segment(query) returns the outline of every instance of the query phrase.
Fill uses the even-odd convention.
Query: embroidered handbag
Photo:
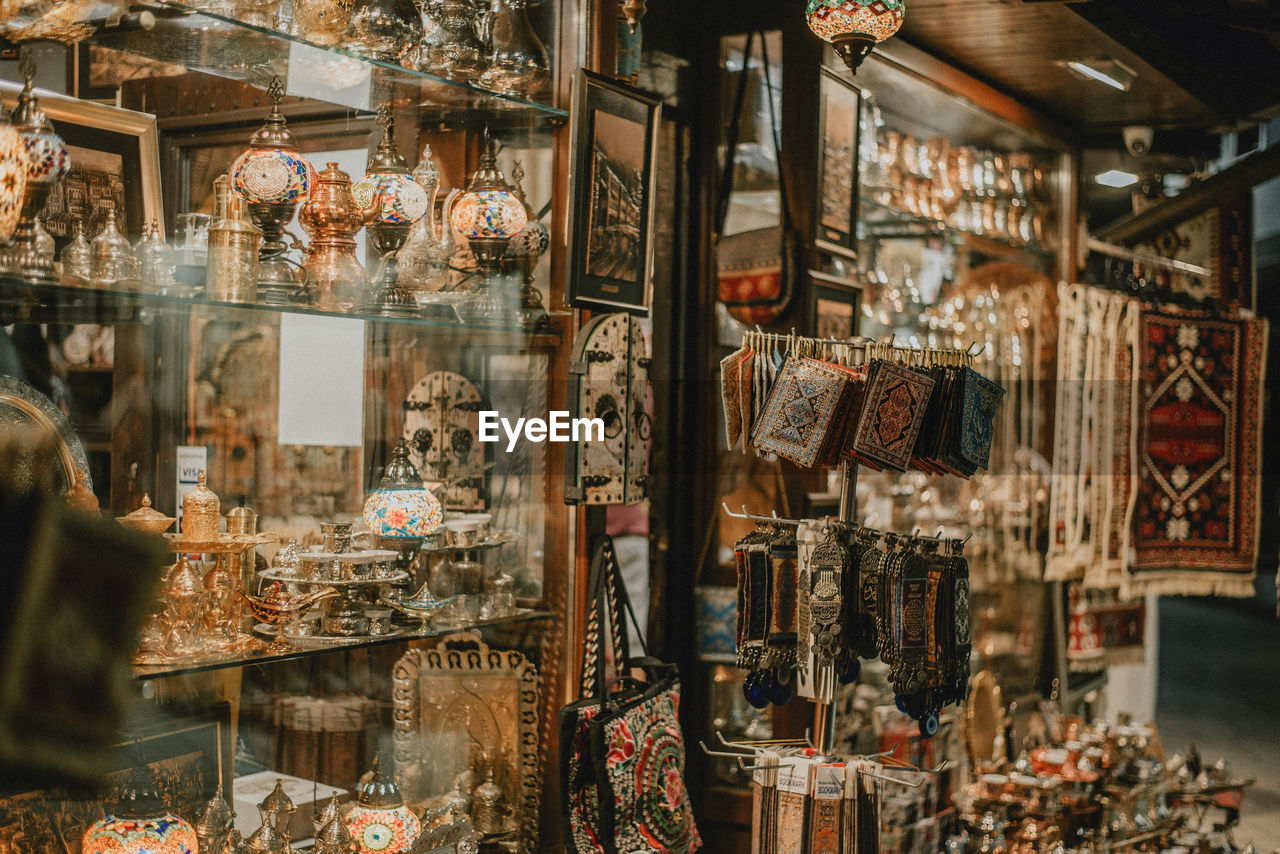
[[[609,536],[597,541],[592,560],[581,699],[560,710],[562,797],[565,808],[565,837],[568,850],[580,854],[690,854],[701,846],[684,782],[685,750],[678,717],[680,686],[676,668],[649,657],[630,658],[625,619],[635,620]],[[620,677],[609,684],[605,679],[603,653],[606,633]],[[630,675],[637,669],[644,672],[643,680]]]
[[[744,68],[739,79],[716,211],[716,251],[718,297],[735,319],[747,325],[769,323],[785,312],[792,298],[795,276],[796,239],[787,196],[777,118],[774,114],[774,103],[767,48],[761,36],[763,65],[770,118],[769,133],[772,139],[778,168],[778,185],[782,218],[780,225],[729,234],[724,234],[735,171],[735,156],[750,72],[749,65],[756,33],[749,33],[746,40]]]

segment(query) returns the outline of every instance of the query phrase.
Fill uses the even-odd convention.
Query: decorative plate
[[[14,474],[14,485],[20,488],[32,486],[39,482],[41,470],[54,466],[62,477],[52,485],[61,493],[73,488],[76,470],[84,471],[86,488],[93,490],[87,458],[79,437],[67,418],[52,400],[31,386],[13,377],[0,375],[0,433],[9,434],[31,431],[37,438],[51,440],[54,446],[52,457],[42,457],[38,451],[31,449],[15,456],[13,468]]]

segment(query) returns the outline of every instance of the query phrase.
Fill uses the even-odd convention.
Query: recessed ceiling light
[[[1139,178],[1137,174],[1120,170],[1112,169],[1095,175],[1094,181],[1101,185],[1114,188],[1123,188],[1128,187],[1138,182]]]
[[[1118,60],[1107,58],[1093,58],[1068,61],[1064,64],[1071,70],[1084,77],[1101,83],[1115,89],[1127,92],[1137,76],[1136,72]]]

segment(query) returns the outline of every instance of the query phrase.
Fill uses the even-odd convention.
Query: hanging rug
[[[1139,340],[1137,453],[1132,461],[1137,488],[1132,531],[1133,558],[1126,592],[1132,597],[1147,592],[1171,594],[1251,596],[1257,551],[1261,409],[1267,330],[1265,320],[1165,314],[1153,311],[1142,313]]]

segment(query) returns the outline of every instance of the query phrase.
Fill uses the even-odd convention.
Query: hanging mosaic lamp
[[[358,846],[359,854],[399,854],[410,851],[421,832],[421,824],[415,814],[405,805],[398,786],[393,780],[382,775],[379,759],[375,758],[372,774],[368,780],[360,784],[357,804],[347,813],[345,820],[348,830]]]
[[[807,0],[806,19],[811,31],[832,45],[853,74],[876,45],[894,35],[902,25],[904,18],[904,0]]]
[[[135,783],[124,790],[111,812],[88,828],[82,838],[82,854],[197,854],[199,841],[195,830],[187,821],[167,810],[147,773],[138,771],[135,776]]]

